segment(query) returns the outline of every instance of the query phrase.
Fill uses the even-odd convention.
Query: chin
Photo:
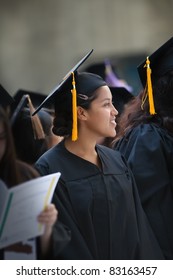
[[[114,133],[113,131],[109,137],[113,137],[112,138],[116,136],[116,131],[114,129]]]

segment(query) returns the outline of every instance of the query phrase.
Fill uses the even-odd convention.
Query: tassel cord
[[[72,133],[72,141],[76,141],[78,137],[77,128],[77,95],[75,81],[74,72],[72,72],[72,83],[73,87],[71,91],[72,93],[72,108],[73,118]]]

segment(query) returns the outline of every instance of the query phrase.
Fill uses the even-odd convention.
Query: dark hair
[[[57,99],[55,99],[55,117],[53,121],[53,128],[52,130],[54,134],[60,136],[64,136],[71,135],[72,131],[72,98],[70,94],[71,93],[69,93],[65,94],[63,92],[60,96],[60,93]],[[81,106],[83,108],[87,110],[89,109],[92,101],[96,99],[98,95],[96,91],[95,91],[91,93],[86,95],[87,94],[78,93],[77,96],[77,106]],[[67,94],[70,96],[68,97],[67,98]]]
[[[173,133],[173,72],[170,72],[165,75],[157,79],[153,83],[153,91],[154,101],[156,113],[155,115],[150,115],[149,110],[148,97],[141,108],[142,101],[145,95],[146,95],[145,90],[140,92],[138,96],[136,96],[133,100],[129,102],[124,111],[121,115],[119,119],[118,126],[118,132],[112,144],[123,136],[130,129],[142,123],[152,123],[150,122],[156,123],[167,130],[171,133]]]
[[[6,148],[3,156],[0,162],[0,177],[9,187],[15,185],[19,183],[20,179],[19,171],[18,170],[16,164],[16,156],[11,129],[8,117],[0,105],[0,120],[2,123],[4,127],[4,129],[6,140]]]

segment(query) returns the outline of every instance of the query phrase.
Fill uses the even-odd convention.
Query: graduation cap
[[[106,82],[108,86],[113,87],[122,87],[126,88],[129,92],[132,92],[132,88],[130,85],[129,86],[125,80],[120,79],[114,66],[109,59],[105,59],[104,62],[97,63],[89,65],[85,70],[85,71],[93,73],[101,76]]]
[[[14,100],[11,96],[4,88],[0,83],[0,105],[4,108],[5,108],[10,105],[14,102]]]
[[[20,99],[21,99],[23,95],[29,94],[29,95],[32,100],[33,105],[35,106],[40,104],[40,102],[41,102],[45,99],[45,95],[41,93],[28,90],[24,89],[19,89],[14,96],[15,101],[18,103]]]
[[[38,107],[32,115],[34,116],[35,114],[53,98],[57,95],[57,93],[61,92],[66,89],[69,88],[70,85],[71,89],[72,96],[73,116],[73,122],[72,139],[74,142],[77,138],[77,98],[76,85],[75,78],[77,71],[77,70],[91,54],[93,51],[93,49],[87,53],[69,72],[67,74],[58,85],[44,100]]]
[[[34,107],[38,107],[44,100],[46,97],[46,95],[39,92],[32,91],[24,89],[20,89],[15,93],[14,97],[14,101],[15,101],[11,106],[11,112],[15,112],[14,111],[19,103],[23,96],[29,95],[31,100]],[[48,102],[47,101],[46,106],[44,109],[46,111],[52,113],[53,109],[52,103]]]
[[[145,88],[148,95],[150,110],[150,114],[155,114],[154,99],[153,100],[152,82],[153,82],[170,71],[173,70],[173,37],[172,36],[171,38],[149,56],[147,57],[145,61],[140,64],[137,68],[140,79],[143,86]]]
[[[24,111],[27,116],[29,111],[32,126],[33,130],[34,138],[37,139],[44,139],[45,137],[41,122],[37,114],[34,116],[32,116],[32,115],[35,110],[35,108],[32,102],[29,94],[24,94],[22,93],[21,97],[15,105],[15,109],[12,114],[11,117],[10,121],[12,128],[16,125],[15,124],[21,116],[21,115]],[[19,94],[18,97],[19,99]],[[22,131],[21,132],[22,134]]]
[[[127,103],[134,97],[132,93],[127,90],[126,88],[122,87],[109,87],[110,89],[111,90],[113,103],[116,109],[118,110],[119,114],[120,115],[123,110],[125,104]]]

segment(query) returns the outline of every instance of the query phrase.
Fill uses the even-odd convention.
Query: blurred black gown
[[[151,226],[166,259],[173,259],[173,136],[157,124],[142,124],[130,130],[122,139],[118,141],[114,148],[120,151],[124,155],[130,166],[134,175],[142,204]]]
[[[160,248],[157,243],[141,206],[133,177],[124,160],[118,152],[97,144],[96,149],[102,165],[102,170],[95,165],[73,154],[66,149],[63,141],[56,146],[46,152],[36,163],[36,169],[43,175],[59,171],[61,172],[61,178],[58,184],[54,198],[54,202],[59,212],[59,219],[71,229],[71,240],[62,252],[59,258],[66,259],[121,259],[162,259],[163,257]]]

